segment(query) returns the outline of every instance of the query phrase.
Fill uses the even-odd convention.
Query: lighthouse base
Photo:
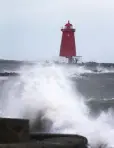
[[[75,64],[79,62],[80,60],[80,56],[75,56],[77,57],[67,57],[68,59],[68,64]]]

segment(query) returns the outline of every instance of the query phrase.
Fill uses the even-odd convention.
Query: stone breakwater
[[[84,137],[79,135],[61,134],[47,133],[31,133],[29,130],[29,121],[24,119],[16,119],[4,118],[0,118],[0,148],[54,148],[65,148],[69,147],[74,148],[74,147],[81,148],[87,148],[88,144],[88,142],[87,138]]]

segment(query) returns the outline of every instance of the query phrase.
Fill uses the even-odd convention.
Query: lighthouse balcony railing
[[[63,28],[60,30],[64,32],[65,30],[67,32],[68,30],[68,32],[72,30],[74,33],[75,31],[75,29],[71,28],[73,29],[68,28],[64,29],[66,28]]]

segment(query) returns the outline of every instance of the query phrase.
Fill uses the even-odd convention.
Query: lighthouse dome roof
[[[72,25],[70,22],[69,20],[67,24],[64,25],[67,27],[71,27]]]

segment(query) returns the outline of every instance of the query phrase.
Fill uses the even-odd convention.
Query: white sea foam
[[[74,83],[69,80],[68,77],[69,76],[76,73],[83,73],[85,69],[81,68],[67,67],[56,65],[51,63],[49,64],[43,64],[43,65],[39,63],[34,66],[25,68],[21,70],[21,77],[17,79],[14,85],[10,83],[7,88],[7,97],[5,97],[6,101],[4,102],[1,101],[1,116],[10,117],[16,117],[21,118],[25,117],[31,120],[31,124],[33,124],[39,112],[42,111],[44,112],[43,119],[50,119],[53,123],[51,129],[50,127],[50,132],[69,133],[80,134],[88,138],[89,142],[92,146],[96,145],[101,142],[106,143],[110,146],[114,146],[114,142],[113,138],[114,136],[113,121],[114,123],[112,110],[107,113],[101,113],[97,119],[92,118],[88,116],[89,109],[84,102],[84,96],[81,96],[74,86]]]

